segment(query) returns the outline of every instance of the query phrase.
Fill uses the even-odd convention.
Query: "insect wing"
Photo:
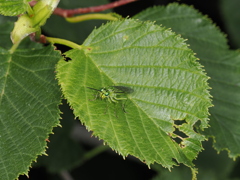
[[[110,86],[113,87],[123,92],[115,92],[118,93],[125,93],[129,94],[134,92],[134,90],[132,88],[123,86]]]

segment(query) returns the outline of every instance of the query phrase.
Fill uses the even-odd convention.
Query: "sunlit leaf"
[[[94,135],[98,136],[106,142],[113,149],[124,156],[130,154],[135,156],[149,165],[155,162],[159,163],[169,168],[178,163],[182,163],[192,167],[192,161],[202,148],[201,143],[205,137],[194,131],[193,127],[199,120],[202,128],[206,128],[208,121],[208,107],[211,105],[208,90],[207,77],[191,51],[180,37],[168,30],[152,23],[143,23],[133,20],[125,20],[121,21],[108,23],[98,29],[94,30],[84,43],[82,50],[77,49],[69,51],[65,55],[72,59],[69,61],[59,61],[57,68],[57,77],[65,97],[73,108],[75,116],[79,117],[89,130],[93,131]],[[118,100],[118,103],[111,103],[105,99],[100,99],[92,100],[101,88],[111,88],[108,86],[123,86],[131,88],[135,91],[125,95],[128,100]],[[88,87],[94,88],[98,90],[89,89]],[[126,112],[123,111],[123,105]]]
[[[191,48],[195,51],[201,62],[206,69],[207,73],[210,77],[209,83],[212,88],[211,93],[213,100],[214,107],[210,108],[210,125],[211,127],[204,131],[204,134],[211,136],[216,140],[214,145],[217,151],[228,149],[230,157],[235,158],[240,155],[240,117],[240,113],[239,109],[240,105],[240,61],[240,55],[238,51],[230,51],[224,34],[220,32],[218,28],[207,18],[192,8],[185,5],[172,4],[166,7],[158,7],[150,8],[134,17],[144,21],[149,20],[156,21],[157,24],[161,24],[167,27],[171,27],[176,32],[180,34],[185,38],[187,38]]]
[[[7,16],[15,16],[23,13],[27,11],[28,5],[29,4],[26,4],[32,0],[0,0],[0,14]]]

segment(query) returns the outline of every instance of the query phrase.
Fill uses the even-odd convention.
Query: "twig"
[[[71,9],[67,10],[65,9],[57,8],[55,9],[53,14],[55,14],[64,17],[72,17],[73,15],[80,14],[88,13],[93,12],[98,12],[103,11],[109,9],[110,9],[124,5],[138,0],[120,0],[118,1],[103,5],[90,7],[85,8]]]
[[[53,13],[54,14],[64,17],[64,18],[71,17],[77,14],[81,14],[93,12],[98,12],[113,8],[118,7],[132,2],[139,1],[137,0],[118,0],[118,1],[103,5],[90,7],[85,8],[69,9],[70,10],[60,8],[56,8]],[[30,38],[33,42],[34,41],[41,43],[47,43],[48,40],[47,39],[44,35],[40,35],[38,40],[35,39],[36,33],[32,33],[31,35],[30,33]],[[37,2],[36,0],[31,0],[33,1],[29,2],[30,6],[34,6]]]
[[[62,171],[60,172],[60,176],[61,176],[63,180],[73,180],[73,179],[71,175],[68,171]]]

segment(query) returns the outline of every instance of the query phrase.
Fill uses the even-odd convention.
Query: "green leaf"
[[[36,160],[37,156],[45,153],[46,141],[53,128],[59,124],[59,111],[58,106],[60,102],[60,92],[54,73],[55,65],[62,56],[50,46],[39,49],[32,48],[24,49],[19,49],[10,55],[9,50],[0,47],[0,59],[1,63],[0,76],[0,90],[1,94],[0,99],[0,179],[9,180],[16,179],[21,174],[27,174],[32,161]],[[10,36],[10,30],[7,35]]]
[[[17,19],[17,17],[12,17],[0,15],[0,24],[1,24],[8,22],[12,22],[10,21],[15,22]]]
[[[59,1],[60,0],[50,0],[52,1],[44,0],[40,0],[33,8],[33,15],[25,14],[20,16],[18,20],[15,24],[14,28],[11,34],[11,38],[13,43],[16,44],[20,42],[27,36],[32,33],[39,31],[40,31],[40,27],[44,24],[45,24],[46,20],[49,18],[53,11],[56,7]]]
[[[36,26],[35,28],[34,23],[31,17],[30,18],[27,14],[23,14],[25,15],[20,16],[18,20],[15,24],[14,28],[11,34],[11,38],[13,43],[16,44],[20,43],[25,37],[32,33],[36,32],[40,30],[40,27]]]
[[[240,13],[239,9],[240,5],[240,1],[238,0],[220,0],[220,8],[222,17],[224,21],[223,22],[228,33],[229,33],[228,37],[230,38],[232,44],[239,48],[240,46],[240,39],[239,35],[240,27],[239,21]]]
[[[49,172],[54,173],[59,173],[62,171],[67,170],[71,170],[75,167],[79,165],[82,157],[85,152],[78,142],[75,142],[70,136],[74,123],[74,117],[72,112],[69,108],[69,107],[65,102],[60,108],[61,112],[64,112],[61,116],[62,119],[61,122],[62,127],[58,127],[54,129],[54,134],[50,136],[49,141],[50,142],[47,151],[48,156],[42,156],[37,159],[37,166],[44,166]]]
[[[171,27],[176,32],[180,34],[185,38],[187,38],[191,48],[197,53],[197,57],[199,57],[201,63],[205,66],[207,73],[211,78],[209,81],[210,86],[212,87],[211,91],[211,95],[213,95],[213,101],[214,107],[210,108],[210,125],[211,127],[204,131],[204,134],[214,137],[215,141],[214,145],[217,151],[228,149],[230,157],[235,158],[239,156],[240,148],[240,137],[239,133],[240,129],[240,113],[239,109],[240,105],[240,87],[239,83],[240,75],[240,67],[239,63],[240,59],[240,54],[236,51],[230,51],[224,34],[220,32],[218,28],[207,18],[192,8],[185,5],[172,4],[166,7],[158,7],[150,8],[134,17],[143,21],[150,20],[154,20],[158,24],[162,24],[167,27]]]
[[[5,48],[6,50],[11,48],[12,44],[9,33],[13,28],[13,26],[14,28],[13,23],[8,22],[0,24],[1,29],[0,34],[1,39],[0,42],[0,47]]]
[[[190,169],[185,166],[179,166],[170,171],[167,170],[156,164],[157,165],[152,166],[152,167],[158,174],[151,180],[170,180],[168,179],[175,180],[190,180],[191,178],[191,173]]]
[[[89,130],[93,131],[94,135],[98,136],[106,142],[113,149],[123,156],[130,154],[145,162],[149,165],[155,162],[160,163],[165,167],[169,168],[178,163],[182,163],[192,167],[192,161],[201,149],[201,142],[205,137],[195,132],[193,128],[197,121],[201,121],[201,128],[207,127],[208,107],[211,105],[208,92],[207,77],[191,51],[180,37],[168,30],[152,23],[143,23],[133,20],[127,20],[108,23],[93,31],[83,44],[83,50],[75,49],[64,54],[72,59],[69,62],[62,60],[57,64],[57,77],[65,97],[73,108],[75,116],[79,117]],[[128,101],[120,100],[116,103],[111,103],[107,101],[98,99],[91,101],[97,92],[86,87],[98,89],[114,85],[132,88],[134,92],[126,95]],[[126,111],[126,114],[123,110],[123,106]]]
[[[235,162],[231,159],[228,158],[227,153],[216,154],[216,152],[212,147],[212,142],[206,141],[203,143],[204,151],[200,152],[199,156],[194,162],[194,163],[198,169],[198,173],[197,178],[199,180],[233,180],[232,176],[230,179],[230,177],[233,169],[236,164],[237,166],[237,162]],[[156,164],[151,167],[159,174],[152,179],[153,180],[190,180],[191,178],[191,174],[190,169],[186,167],[181,165],[173,169],[171,172],[164,169],[160,166]]]
[[[41,0],[33,7],[33,11],[34,15],[32,18],[32,19],[34,26],[38,26],[39,27],[45,24],[46,21],[50,16],[54,10],[57,6],[59,2],[59,0]]]
[[[198,180],[204,180],[209,179],[214,180],[218,180],[222,179],[223,180],[233,179],[231,174],[232,174],[234,167],[236,166],[238,162],[234,161],[228,157],[227,152],[222,152],[217,154],[215,150],[213,149],[211,141],[205,141],[203,145],[204,149],[204,151],[199,154],[199,156],[195,162],[196,166],[197,167],[199,171],[198,176]]]
[[[10,49],[12,45],[11,39],[10,38],[9,33],[13,28],[13,22],[7,22],[5,23],[4,23],[0,25],[1,29],[0,34],[1,39],[0,43],[0,47],[4,48],[6,50]],[[35,43],[26,38],[26,39],[23,40],[19,46],[20,48],[24,49],[31,48],[29,49],[34,48],[42,48],[42,45],[39,43]]]
[[[71,23],[67,22],[64,18],[59,16],[53,15],[48,20],[43,28],[44,31],[53,36],[58,37],[79,43],[82,43],[95,27],[99,27],[102,23],[107,21],[99,20],[95,20],[87,21],[79,23]],[[88,7],[101,5],[109,3],[109,1],[107,0],[89,0],[85,1],[67,0],[61,0],[59,4],[59,7],[66,9],[71,9]],[[103,12],[103,13],[110,12],[110,10],[108,10]]]
[[[28,2],[32,1],[30,0],[0,0],[0,14],[7,16],[15,16],[26,12],[28,8]]]

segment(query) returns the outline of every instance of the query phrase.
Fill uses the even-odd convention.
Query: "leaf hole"
[[[72,59],[68,57],[63,54],[64,60],[67,62],[72,60]]]
[[[197,134],[199,132],[199,128],[201,125],[201,121],[200,120],[196,122],[193,127],[193,129]]]
[[[179,127],[185,123],[187,122],[184,120],[174,120],[174,125],[175,129],[173,133],[171,138],[176,142],[179,144],[181,144],[183,140],[184,139],[189,137],[184,133],[184,132],[179,129]]]
[[[179,126],[180,125],[184,124],[185,123],[187,122],[184,120],[174,120],[174,124]]]
[[[174,158],[172,158],[172,160],[175,164],[179,164],[177,160]]]

